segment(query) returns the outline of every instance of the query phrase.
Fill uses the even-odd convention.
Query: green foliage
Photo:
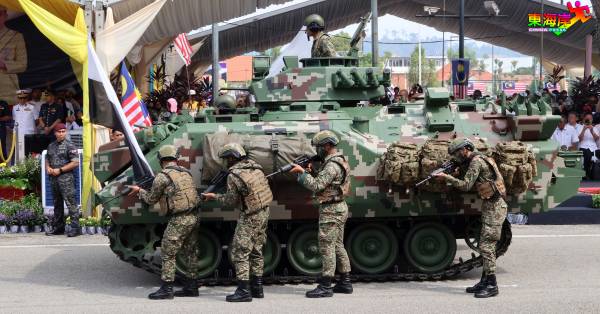
[[[85,218],[85,226],[99,226],[100,224],[99,219],[91,216],[89,218],[88,216],[86,220]]]
[[[13,187],[19,189],[32,189],[40,184],[41,172],[40,162],[38,158],[29,157],[20,163],[11,167],[0,168],[0,186]]]
[[[465,47],[464,51],[464,55],[465,59],[469,59],[474,65],[477,59],[477,52],[474,50]],[[457,59],[459,56],[458,50],[454,50],[451,46],[447,50],[446,54],[449,60]]]
[[[345,32],[340,32],[340,33],[333,35],[331,35],[331,42],[333,45],[336,51],[345,54],[350,49],[351,35]]]
[[[101,220],[101,226],[104,227],[109,227],[111,224],[111,219],[109,215],[104,215]]]
[[[438,82],[436,74],[435,60],[431,59],[426,59],[425,56],[426,55],[425,50],[423,46],[421,46],[421,77],[423,86],[436,86]],[[411,54],[410,59],[410,66],[408,76],[408,80],[410,85],[419,83],[419,50],[417,45]]]
[[[587,77],[578,77],[575,79],[570,82],[571,89],[569,94],[576,106],[580,106],[586,103],[590,96],[600,96],[600,78],[596,78],[591,75]]]
[[[372,65],[372,54],[373,53],[369,52],[363,54],[359,56],[359,66],[364,67],[371,67]],[[392,57],[392,53],[388,51],[385,51],[383,56],[378,57],[378,68],[382,69],[385,65],[385,61]]]
[[[281,54],[281,50],[282,46],[276,46],[276,47],[266,50],[261,53],[263,55],[268,56],[272,59],[270,60],[273,61]]]
[[[592,195],[592,207],[595,208],[600,208],[600,194],[596,194]]]

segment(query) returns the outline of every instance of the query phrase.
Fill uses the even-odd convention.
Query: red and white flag
[[[513,81],[507,81],[502,83],[502,88],[505,94],[507,95],[511,95],[515,93],[520,93],[525,92],[528,86],[529,85],[525,83],[521,83]]]
[[[185,63],[188,67],[191,63],[192,52],[192,48],[187,38],[185,33],[181,33],[175,38],[174,43],[177,52],[183,60]]]

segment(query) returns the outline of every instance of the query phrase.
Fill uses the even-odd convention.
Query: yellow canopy
[[[65,0],[32,0],[32,2],[66,22],[73,26],[76,19],[78,8],[79,10],[79,5],[69,1]],[[5,6],[8,10],[13,11],[20,12],[24,12],[18,0],[0,0],[0,5]]]

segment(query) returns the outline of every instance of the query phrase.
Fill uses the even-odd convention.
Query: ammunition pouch
[[[231,174],[238,178],[244,184],[242,198],[243,196],[243,206],[242,210],[247,214],[252,214],[258,212],[268,206],[273,199],[273,196],[268,182],[260,168],[252,168],[243,168],[231,169]]]

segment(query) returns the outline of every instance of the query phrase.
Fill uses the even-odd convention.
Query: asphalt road
[[[438,282],[357,283],[353,295],[337,295],[332,298],[314,300],[305,298],[304,293],[313,285],[268,286],[265,290],[266,298],[243,304],[224,303],[225,295],[233,291],[233,287],[201,287],[201,297],[159,301],[147,300],[146,295],[154,290],[159,283],[159,278],[120,261],[110,252],[104,236],[84,236],[74,239],[59,237],[48,238],[41,235],[0,235],[0,313],[221,313],[420,313],[600,313],[600,249],[600,225],[566,226],[513,226],[513,242],[506,256],[499,259],[498,280],[500,287],[500,296],[490,299],[476,299],[464,292],[464,288],[478,280],[480,271],[473,271],[455,280]]]

